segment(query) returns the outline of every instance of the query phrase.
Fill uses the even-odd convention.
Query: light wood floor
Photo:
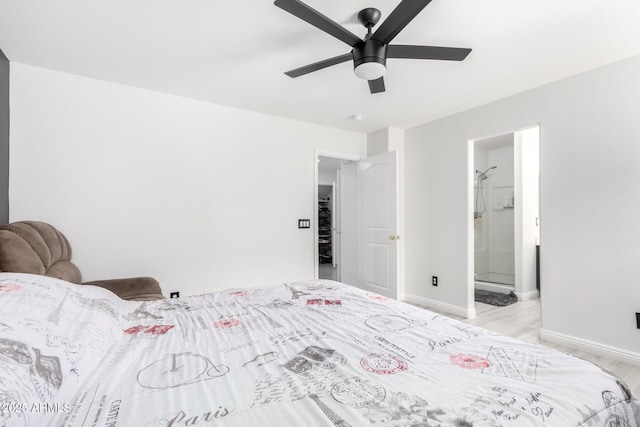
[[[640,397],[640,367],[618,361],[613,360],[597,355],[539,339],[540,319],[540,299],[521,301],[506,307],[499,307],[476,302],[476,318],[468,319],[431,308],[427,308],[431,311],[451,317],[466,323],[481,327],[509,336],[526,341],[545,345],[591,362],[615,374],[620,378],[634,391],[636,395]]]

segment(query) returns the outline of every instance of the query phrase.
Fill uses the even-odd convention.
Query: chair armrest
[[[156,279],[149,277],[135,277],[137,278],[114,279],[93,281],[83,283],[83,285],[89,285],[98,286],[109,290],[121,298],[127,300],[133,300],[146,301],[157,300],[165,298],[162,293],[161,287]]]

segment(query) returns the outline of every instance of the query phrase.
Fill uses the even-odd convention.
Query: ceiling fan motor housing
[[[386,66],[387,49],[387,45],[377,40],[370,39],[365,42],[359,43],[353,47],[353,52],[354,68],[357,68],[359,65],[370,62],[376,62]]]

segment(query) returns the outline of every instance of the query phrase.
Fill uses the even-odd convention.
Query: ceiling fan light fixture
[[[385,65],[379,62],[372,61],[374,62],[365,62],[355,67],[354,72],[356,76],[362,79],[367,80],[375,80],[381,77],[386,73],[386,69]]]
[[[381,78],[386,72],[386,56],[387,46],[381,42],[373,39],[368,39],[367,41],[354,46],[353,52],[354,66],[354,71],[357,77],[366,80],[375,80]]]

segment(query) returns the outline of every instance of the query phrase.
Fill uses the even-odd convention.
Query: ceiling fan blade
[[[340,25],[329,18],[298,0],[275,0],[274,4],[282,9],[340,40],[352,47],[359,43],[363,40]]]
[[[383,77],[374,80],[370,80],[368,81],[371,94],[385,92],[385,86]]]
[[[400,45],[389,45],[387,48],[387,58],[425,59],[442,60],[461,61],[465,59],[472,50],[473,49],[461,48],[426,46]]]
[[[285,72],[286,75],[293,78],[301,76],[327,67],[341,63],[346,62],[353,59],[352,53],[348,53],[346,54],[331,58],[320,61],[298,68]]]
[[[423,9],[429,4],[431,0],[402,0],[400,3],[386,19],[375,32],[371,38],[380,41],[385,44],[387,44]]]

